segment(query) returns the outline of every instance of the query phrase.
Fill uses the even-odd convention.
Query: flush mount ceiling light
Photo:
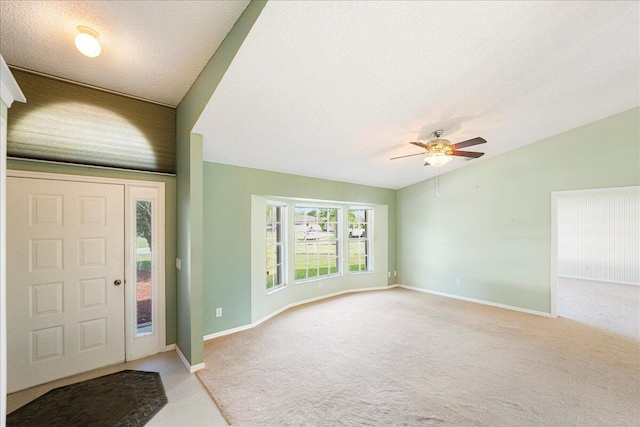
[[[77,28],[79,32],[75,39],[75,44],[77,48],[83,55],[93,58],[98,56],[101,52],[101,48],[100,44],[97,39],[98,33],[92,29],[88,27],[82,26],[78,26]]]

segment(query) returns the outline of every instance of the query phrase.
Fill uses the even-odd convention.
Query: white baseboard
[[[189,372],[192,373],[205,368],[205,363],[203,362],[196,365],[190,365],[189,361],[186,358],[178,346],[174,344],[177,353]]]
[[[176,348],[176,344],[168,344],[170,345],[166,345],[166,346],[162,352],[174,351],[177,347]]]
[[[216,338],[227,335],[235,333],[252,328],[255,325],[249,324],[242,326],[230,329],[229,329],[219,332],[203,336],[204,340],[205,341],[210,340]]]
[[[549,313],[533,310],[523,308],[499,303],[467,297],[435,291],[422,288],[409,286],[405,285],[397,285],[400,287],[406,289],[427,293],[435,295],[447,297],[480,304],[487,305],[510,310],[522,312],[526,313],[550,318],[554,317]]]
[[[636,286],[640,286],[640,283],[610,280],[599,279],[595,278],[587,277],[574,276],[564,275],[558,275],[558,278],[572,279],[589,281],[593,281],[597,282],[606,283],[618,284]]]
[[[349,293],[384,290],[394,288],[400,286],[397,284],[394,285],[375,287],[351,289],[324,295],[300,301],[289,304],[262,318],[253,323],[230,329],[204,336],[203,339],[205,341],[227,335],[253,328],[273,317],[285,311],[290,308],[301,305]]]
[[[296,302],[290,304],[252,323],[252,328],[275,316],[276,315],[281,313],[290,308],[301,305],[306,304],[324,299],[333,297],[349,293],[372,291],[391,289],[398,285],[389,285],[391,286],[372,287],[364,288],[350,289],[320,296]]]

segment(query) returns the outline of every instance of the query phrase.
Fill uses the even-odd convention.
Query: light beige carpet
[[[619,284],[575,279],[558,278],[558,312],[560,316],[601,329],[605,329],[611,333],[637,339],[640,335],[640,286]]]
[[[351,294],[291,309],[250,330],[208,341],[205,346],[206,369],[197,373],[231,424],[242,426],[418,426],[443,425],[470,426],[638,426],[640,421],[640,341],[613,335],[568,319],[550,319],[402,289]]]

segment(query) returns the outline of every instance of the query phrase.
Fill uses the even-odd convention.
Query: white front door
[[[8,391],[12,392],[89,370],[122,362],[125,358],[124,213],[124,185],[8,177],[7,182],[7,306]]]

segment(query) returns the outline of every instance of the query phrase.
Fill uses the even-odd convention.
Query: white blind
[[[558,232],[559,276],[630,284],[640,284],[640,189],[631,186],[629,190],[612,192],[598,192],[576,195],[563,195],[558,198]]]

